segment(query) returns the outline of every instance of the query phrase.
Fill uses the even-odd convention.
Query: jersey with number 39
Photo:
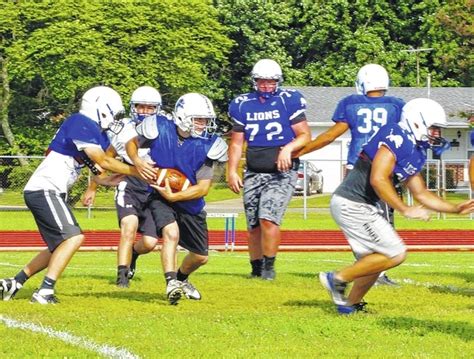
[[[338,104],[332,118],[334,122],[346,122],[350,128],[351,134],[351,141],[347,158],[348,165],[354,165],[363,146],[381,127],[389,123],[398,123],[401,115],[401,110],[405,103],[401,99],[389,96],[374,97],[370,97],[363,95],[350,95],[341,100]]]
[[[306,109],[306,100],[300,92],[293,90],[280,89],[271,97],[260,103],[259,96],[256,92],[244,94],[239,96],[232,101],[229,106],[229,114],[233,121],[244,128],[245,139],[250,147],[278,147],[283,146],[290,142],[295,138],[295,134],[291,126],[292,120],[303,114]]]

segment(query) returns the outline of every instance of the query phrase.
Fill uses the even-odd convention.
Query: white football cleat
[[[186,280],[182,282],[182,288],[186,298],[196,300],[201,300],[201,295],[199,291],[187,280]]]
[[[1,279],[0,282],[0,296],[3,301],[7,301],[13,298],[16,294],[22,287],[22,285],[13,278],[9,278],[7,279]]]

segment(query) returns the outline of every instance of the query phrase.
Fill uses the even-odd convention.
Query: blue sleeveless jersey
[[[229,106],[229,114],[235,123],[244,127],[245,139],[250,147],[272,147],[283,146],[290,142],[295,138],[295,134],[291,126],[291,121],[306,111],[306,101],[301,93],[295,90],[290,90],[280,89],[271,97],[264,102],[260,102],[258,94],[256,92],[244,94],[239,96],[232,101]]]
[[[383,144],[388,147],[396,157],[396,162],[394,170],[394,173],[400,181],[404,181],[409,177],[414,175],[420,172],[425,164],[427,156],[425,149],[417,145],[412,135],[403,129],[397,124],[390,124],[381,128],[367,144],[363,148],[363,150],[372,161],[378,149]]]
[[[208,152],[218,137],[214,135],[209,139],[194,138],[192,137],[185,139],[182,144],[178,144],[178,136],[176,126],[173,121],[157,121],[158,137],[152,141],[150,148],[150,155],[157,167],[164,168],[175,168],[182,172],[188,178],[192,185],[197,184],[196,173],[203,166],[206,160]],[[196,215],[200,213],[204,207],[205,203],[204,198],[185,201],[174,202],[173,205],[189,214]]]
[[[361,156],[356,163],[354,167],[349,173],[334,193],[348,199],[357,202],[375,205],[380,200],[370,182],[370,176],[372,168],[372,162],[379,148],[384,145],[394,154],[396,161],[393,172],[394,177],[399,181],[403,181],[421,171],[426,161],[426,151],[421,147],[417,145],[412,135],[404,130],[397,124],[389,124],[384,126],[371,138],[367,144],[363,146],[363,153],[367,156]]]
[[[405,103],[401,99],[389,96],[375,97],[370,97],[363,95],[350,95],[341,100],[338,104],[332,118],[334,122],[346,122],[350,128],[351,134],[351,140],[347,158],[348,164],[354,165],[363,146],[382,126],[391,123],[398,123],[401,115],[401,110]]]
[[[49,146],[49,150],[51,150],[67,156],[76,157],[81,155],[82,151],[79,151],[73,142],[73,140],[77,140],[83,142],[98,145],[105,151],[109,147],[110,143],[105,131],[101,131],[99,124],[98,124],[86,116],[76,112],[66,119],[58,130]]]

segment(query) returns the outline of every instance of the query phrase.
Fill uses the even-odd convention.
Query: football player
[[[119,94],[110,87],[100,86],[89,90],[83,95],[79,113],[72,114],[63,123],[50,143],[46,157],[37,168],[24,188],[24,199],[35,219],[42,237],[48,248],[42,251],[34,258],[13,278],[0,280],[0,294],[3,300],[10,300],[31,276],[47,268],[46,274],[40,288],[33,293],[31,303],[53,304],[58,302],[54,290],[56,282],[74,254],[82,244],[84,236],[73,214],[66,201],[66,194],[78,177],[82,167],[88,165],[96,176],[104,169],[128,175],[139,175],[135,168],[106,155],[105,151],[110,143],[105,131],[117,131],[121,126],[121,120],[124,114],[124,108]],[[102,179],[95,177],[102,184],[116,185],[113,176]]]
[[[426,161],[428,148],[437,148],[438,154],[445,150],[447,141],[440,137],[439,128],[447,125],[445,113],[442,107],[434,100],[419,98],[410,101],[403,107],[400,122],[385,125],[364,145],[360,155],[352,170],[333,194],[330,206],[332,215],[346,237],[357,260],[354,264],[335,272],[320,272],[320,281],[330,294],[340,314],[349,314],[362,310],[365,304],[362,299],[378,278],[380,272],[397,266],[403,262],[406,256],[406,248],[402,240],[384,216],[381,215],[376,206],[377,201],[381,199],[408,219],[430,220],[430,210],[441,212],[466,214],[474,211],[474,199],[458,204],[449,203],[428,190],[420,173]],[[408,206],[397,194],[393,181],[394,175],[409,189],[419,206]],[[344,290],[349,282],[354,282],[352,289],[346,299]]]
[[[356,162],[363,145],[383,126],[388,123],[395,123],[399,121],[404,101],[398,98],[386,95],[389,85],[389,77],[386,69],[377,64],[366,64],[358,72],[355,84],[357,93],[343,98],[338,104],[332,118],[335,124],[306,145],[297,155],[299,156],[319,149],[331,143],[349,129],[351,133],[351,140],[347,157],[347,171],[351,170]],[[392,225],[394,225],[393,209],[390,208],[381,200],[378,205]],[[381,273],[378,284],[397,285],[385,273]]]
[[[174,193],[170,187],[169,180],[165,178],[165,186],[151,185],[156,190],[151,195],[148,205],[152,213],[159,234],[163,241],[161,252],[162,267],[167,285],[166,294],[170,304],[177,304],[183,294],[189,299],[200,300],[202,295],[189,280],[189,275],[208,262],[208,234],[204,199],[210,188],[213,176],[213,162],[218,161],[223,162],[227,160],[227,145],[223,139],[215,135],[215,113],[212,103],[207,97],[197,93],[189,93],[180,97],[176,103],[172,121],[158,121],[151,117],[146,118],[137,128],[138,136],[127,143],[127,152],[134,163],[143,173],[151,175],[152,168],[138,156],[138,149],[141,143],[150,142],[150,156],[158,168],[173,168],[183,173],[192,184],[186,189]],[[178,244],[189,251],[178,268],[176,258]]]
[[[129,281],[135,275],[136,262],[139,255],[147,253],[153,250],[157,243],[157,237],[156,230],[150,210],[145,206],[150,193],[148,183],[141,179],[133,176],[128,176],[116,187],[115,202],[121,234],[117,257],[118,266],[116,283],[118,287],[129,288]],[[167,120],[165,114],[161,112],[162,99],[158,90],[149,86],[140,86],[132,94],[130,102],[130,118],[125,118],[122,123],[123,127],[120,132],[116,133],[109,131],[108,135],[112,146],[108,148],[109,155],[114,157],[119,156],[128,164],[133,164],[126,153],[125,145],[129,140],[137,135],[135,128],[146,116],[154,116],[157,121]],[[97,186],[95,182],[91,182],[83,198],[83,205],[93,205]],[[145,161],[151,162],[147,148],[142,148],[139,152],[140,157]],[[134,244],[137,231],[142,235],[141,239]]]
[[[310,140],[310,131],[305,115],[306,101],[301,93],[295,90],[281,89],[280,85],[283,80],[282,71],[278,63],[270,59],[262,59],[255,64],[251,73],[255,91],[238,96],[229,104],[229,115],[234,122],[229,151],[228,176],[228,184],[231,190],[238,194],[243,186],[244,191],[243,198],[249,236],[249,253],[252,270],[250,276],[270,280],[275,278],[274,265],[281,237],[280,224],[296,185],[299,162],[297,158],[292,159],[292,152],[301,148]],[[243,182],[238,172],[238,166],[242,155],[244,143],[247,142],[246,159],[246,169]]]

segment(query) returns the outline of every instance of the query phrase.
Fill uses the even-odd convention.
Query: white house
[[[406,101],[420,97],[428,97],[440,103],[445,110],[448,118],[448,128],[442,130],[442,136],[451,142],[452,149],[442,154],[443,160],[450,159],[467,159],[474,154],[474,148],[470,144],[468,117],[474,113],[474,88],[414,88],[392,87],[387,91],[387,95],[398,97]],[[302,92],[308,103],[307,117],[312,131],[312,139],[333,125],[332,116],[338,102],[345,96],[355,93],[355,87],[291,87]],[[348,131],[331,144],[320,150],[304,155],[302,159],[311,160],[321,169],[324,177],[324,192],[332,192],[340,183],[343,177],[348,145],[350,141],[350,132]]]

